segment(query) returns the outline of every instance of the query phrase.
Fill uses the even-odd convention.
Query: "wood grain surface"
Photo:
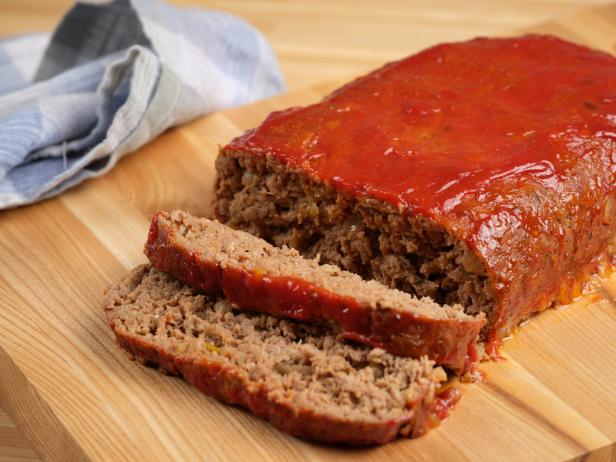
[[[199,5],[238,14],[259,28],[271,43],[279,59],[290,90],[301,88],[324,81],[363,73],[389,60],[394,60],[439,42],[465,39],[473,36],[499,34],[503,31],[545,22],[555,17],[573,13],[579,8],[605,3],[605,0],[344,0],[170,0],[178,5]],[[52,30],[72,2],[71,0],[0,0],[0,34],[4,35],[36,30]]]
[[[396,460],[611,460],[616,458],[616,398],[613,391],[616,378],[616,275],[601,282],[597,290],[572,305],[538,315],[505,345],[506,362],[486,364],[487,382],[463,387],[464,397],[453,415],[438,429],[417,441],[399,441],[381,448],[348,450],[311,445],[283,434],[241,410],[212,401],[178,379],[165,376],[130,361],[114,343],[100,307],[102,289],[144,259],[141,251],[150,215],[158,209],[183,208],[198,214],[209,214],[216,147],[260,121],[268,112],[288,106],[313,102],[342,82],[320,84],[251,106],[216,114],[171,131],[121,162],[109,175],[89,182],[58,198],[32,206],[0,213],[0,401],[22,431],[22,438],[10,420],[0,412],[0,460],[36,459],[26,439],[42,458],[52,460],[291,460],[373,460],[389,458]],[[569,15],[534,28],[610,51],[616,52],[616,6],[606,6]],[[419,38],[394,56],[350,52],[349,66],[332,67],[326,76],[343,77],[424,46]],[[283,46],[285,21],[276,16],[269,25],[275,46]],[[345,52],[333,50],[322,62],[318,45],[314,52],[314,67],[327,67],[328,57],[344,59]],[[300,61],[310,68],[309,53],[286,69],[298,71],[293,85],[303,85]],[[247,16],[267,18],[247,2],[229,2],[230,8],[245,7]],[[316,30],[329,30],[328,18]],[[6,15],[0,14],[0,26],[5,28]],[[310,24],[319,22],[316,9]],[[272,25],[279,19],[283,32]],[[360,20],[357,31],[366,25]]]

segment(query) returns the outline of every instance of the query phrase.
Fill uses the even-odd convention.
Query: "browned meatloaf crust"
[[[104,306],[108,321],[121,346],[143,362],[156,365],[168,373],[180,375],[203,392],[224,401],[246,407],[282,430],[296,436],[322,442],[358,445],[381,444],[400,436],[418,436],[439,423],[459,395],[452,389],[437,394],[438,387],[446,378],[444,371],[426,358],[416,360],[392,356],[382,350],[338,342],[331,328],[275,318],[264,314],[236,313],[224,298],[203,294],[176,281],[173,277],[144,264],[136,268],[120,282],[105,291]]]
[[[216,165],[218,173],[215,212],[219,221],[259,236],[279,246],[288,245],[307,255],[413,294],[431,297],[438,303],[461,304],[469,314],[485,312],[488,320],[481,333],[491,348],[521,320],[559,300],[565,303],[575,294],[583,277],[597,268],[598,258],[615,259],[607,244],[616,234],[616,58],[550,37],[530,36],[504,39],[478,39],[467,42],[440,45],[377,70],[346,85],[315,104],[273,113],[258,127],[231,141],[220,153]]]
[[[170,213],[160,212],[154,215],[144,250],[154,267],[171,274],[183,282],[211,294],[224,294],[229,301],[242,308],[256,310],[278,317],[283,316],[310,322],[333,321],[341,328],[343,337],[376,347],[380,347],[393,354],[418,358],[424,355],[458,372],[469,370],[477,360],[476,343],[480,329],[486,319],[483,315],[472,317],[465,314],[461,307],[440,306],[426,298],[420,300],[406,293],[387,287],[376,281],[364,281],[358,276],[331,265],[320,265],[317,261],[304,258],[294,249],[274,247],[265,241],[242,231],[237,231],[215,221],[194,217],[182,211],[174,211]]]

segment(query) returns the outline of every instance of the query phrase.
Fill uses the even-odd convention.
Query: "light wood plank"
[[[13,422],[4,410],[0,409],[0,462],[19,461],[34,461],[38,460],[36,453],[32,450],[30,444],[22,435]]]

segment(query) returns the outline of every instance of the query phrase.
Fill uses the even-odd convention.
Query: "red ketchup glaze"
[[[548,36],[527,36],[504,39],[479,38],[468,42],[439,45],[375,71],[352,82],[315,104],[273,113],[260,126],[233,140],[225,149],[270,156],[340,190],[388,202],[405,213],[425,216],[443,226],[478,255],[489,275],[497,304],[490,348],[522,318],[549,305],[565,285],[582,273],[580,268],[601,251],[616,229],[616,58]]]
[[[435,414],[439,421],[442,421],[446,419],[453,408],[458,402],[461,398],[462,395],[459,389],[455,387],[449,387],[444,390],[436,394]]]
[[[251,309],[280,317],[287,317],[304,321],[332,320],[340,326],[344,337],[387,350],[394,354],[418,358],[425,355],[437,362],[458,372],[466,372],[474,369],[478,361],[476,341],[484,319],[475,319],[464,321],[421,317],[411,312],[397,313],[390,310],[381,310],[361,305],[354,298],[340,296],[303,280],[290,277],[274,276],[229,266],[224,268],[200,258],[198,254],[177,246],[164,228],[158,225],[157,215],[154,215],[144,252],[154,267],[171,274],[186,284],[211,294],[223,294],[231,302],[245,309]]]

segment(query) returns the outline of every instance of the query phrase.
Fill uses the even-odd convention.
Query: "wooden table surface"
[[[246,0],[178,2],[204,5],[237,13],[259,27],[270,41],[278,55],[290,89],[297,89],[312,86],[310,90],[297,92],[285,101],[296,103],[314,100],[332,85],[315,86],[318,82],[343,78],[363,72],[384,62],[407,54],[439,41],[467,38],[476,35],[498,34],[511,29],[521,29],[555,16],[562,17],[537,30],[559,33],[614,51],[616,42],[616,7],[578,12],[576,8],[598,2],[579,0],[548,0],[498,1],[482,0],[433,2],[429,0],[363,2],[359,8],[354,1],[273,2]],[[129,202],[146,215],[155,208],[182,205],[197,211],[203,207],[193,200],[187,200],[182,189],[165,186],[164,191],[154,188],[145,192],[132,190],[122,181],[142,168],[134,158],[125,160],[109,177],[95,181],[99,186],[87,185],[67,195],[60,201],[48,201],[43,204],[11,212],[0,212],[0,220],[7,220],[18,229],[28,218],[45,217],[50,227],[67,212],[56,210],[59,203],[70,204],[69,218],[87,223],[93,213],[84,200],[78,199],[79,194],[105,202],[98,194],[110,188],[128,196]],[[46,1],[0,0],[0,35],[51,29],[70,2],[59,0]],[[192,124],[193,129],[165,136],[142,150],[141,156],[150,151],[173,148],[173,137],[181,136],[184,148],[196,151],[206,149],[215,153],[215,142],[223,142],[237,130],[253,124],[263,112],[282,104],[273,102],[231,114],[233,126],[227,128],[227,133],[209,133],[214,126],[208,122]],[[7,415],[0,408],[0,461],[19,460],[35,460],[38,456]],[[104,241],[113,235],[104,230],[96,238],[120,250],[123,256],[116,252],[116,257],[128,265],[138,259],[139,248],[130,249],[119,235],[114,237],[120,241],[112,243]],[[56,435],[57,429],[41,427],[41,422],[22,423],[35,445],[41,437],[35,431]],[[46,243],[43,235],[33,235],[34,241],[29,243],[42,252],[54,253],[53,243]],[[133,224],[135,238],[141,234],[141,214]],[[38,449],[48,456],[54,453],[39,444]],[[209,160],[203,164],[206,174],[212,173]],[[59,448],[68,448],[71,442],[59,441]],[[541,335],[541,327],[537,327],[531,335]],[[581,435],[582,439],[592,440],[592,435]],[[1,288],[8,281],[0,276]],[[17,259],[16,265],[27,265],[24,261]],[[83,245],[93,244],[86,237]]]
[[[300,1],[286,0],[172,0],[176,4],[202,6],[238,14],[259,28],[271,43],[278,56],[290,90],[301,88],[320,82],[363,73],[387,61],[399,58],[439,42],[464,39],[479,35],[493,35],[504,31],[544,22],[557,16],[568,15],[580,8],[605,3],[609,0],[361,0],[312,0]],[[51,30],[71,3],[67,0],[0,0],[0,35],[36,30]]]

